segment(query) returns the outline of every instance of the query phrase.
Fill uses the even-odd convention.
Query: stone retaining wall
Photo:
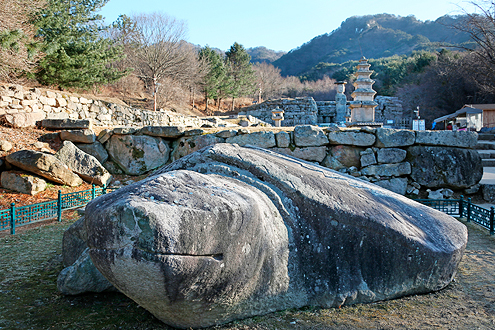
[[[306,124],[315,125],[318,123],[318,108],[315,100],[311,97],[302,97],[298,98],[286,98],[266,101],[260,104],[257,104],[249,107],[243,108],[243,112],[240,112],[239,115],[250,115],[274,126],[274,122],[272,119],[272,110],[278,107],[280,109],[284,111],[284,119],[282,122],[282,126],[286,127]]]
[[[181,127],[146,127],[140,130],[129,128],[118,128],[104,131],[99,135],[97,144],[108,152],[104,166],[116,175],[121,171],[133,175],[139,175],[185,156],[206,146],[218,143],[231,143],[256,146],[319,164],[324,166],[376,184],[401,194],[418,195],[421,189],[429,189],[434,190],[446,188],[468,194],[476,193],[483,173],[481,159],[476,150],[472,149],[477,141],[477,134],[473,132],[451,131],[417,131],[380,128],[343,129],[333,128],[322,129],[315,126],[306,125],[284,129],[266,128],[262,130],[256,130],[243,128],[219,131],[212,129],[185,129]],[[91,152],[88,144],[84,151]],[[94,155],[101,160],[101,149],[100,156]]]
[[[271,118],[271,111],[277,107],[283,110],[285,119],[282,123],[282,126],[286,127],[306,124],[315,125],[319,123],[336,123],[337,119],[337,101],[315,101],[310,97],[286,99],[271,100],[242,109],[241,115],[251,115],[273,125],[274,123]],[[378,104],[375,110],[375,121],[398,128],[406,126],[411,128],[411,112],[406,114],[398,97],[378,96],[374,99]],[[353,102],[347,101],[347,106]]]
[[[0,116],[3,121],[15,127],[25,127],[34,126],[36,122],[45,119],[92,119],[93,125],[106,127],[123,126],[129,126],[140,127],[152,125],[190,126],[199,127],[204,125],[211,126],[222,126],[217,121],[213,122],[190,116],[186,116],[169,111],[154,112],[103,101],[90,99],[72,94],[34,88],[26,89],[18,85],[0,85]]]

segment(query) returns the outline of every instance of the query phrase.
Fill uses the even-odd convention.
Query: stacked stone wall
[[[3,121],[15,127],[23,127],[34,126],[35,122],[45,119],[91,119],[94,125],[107,127],[122,126],[131,126],[135,127],[168,125],[173,126],[189,126],[200,127],[204,125],[217,126],[209,121],[197,117],[181,115],[170,111],[149,111],[105,101],[87,98],[73,94],[35,88],[27,89],[18,85],[0,85],[0,116]]]
[[[310,125],[316,125],[318,122],[318,108],[315,100],[311,97],[303,97],[299,98],[286,98],[266,101],[260,104],[257,104],[243,109],[244,111],[239,113],[239,115],[252,116],[272,125],[276,124],[272,119],[272,110],[278,107],[280,109],[284,111],[284,119],[282,122],[282,126],[286,127],[309,124]]]
[[[375,100],[379,105],[375,108],[375,121],[382,122],[386,125],[389,125],[396,128],[407,127],[411,127],[411,114],[404,111],[402,104],[398,97],[380,96],[376,96]],[[393,121],[389,123],[388,121]]]
[[[334,101],[316,101],[317,106],[318,110],[318,123],[335,123],[336,121],[336,102]]]
[[[151,170],[151,167],[141,167],[145,163],[154,163],[155,158],[160,160],[162,165],[174,161],[206,146],[221,143],[231,143],[255,146],[315,163],[376,184],[403,195],[419,196],[420,191],[446,189],[468,194],[476,193],[483,173],[480,156],[473,148],[477,141],[477,134],[473,132],[454,131],[419,131],[378,128],[345,129],[331,128],[322,129],[316,126],[305,125],[284,129],[269,128],[257,129],[244,128],[219,131],[215,129],[185,129],[181,127],[146,127],[139,130],[131,128],[119,128],[103,131],[98,138],[97,144],[102,145],[109,151],[110,159],[104,166],[117,175],[119,169],[128,174],[139,175]],[[162,146],[135,152],[136,147],[143,144]],[[133,152],[125,152],[126,146],[133,148]],[[123,164],[130,164],[129,169],[123,168]],[[133,155],[139,155],[140,159],[132,159]],[[115,152],[117,144],[122,150]]]

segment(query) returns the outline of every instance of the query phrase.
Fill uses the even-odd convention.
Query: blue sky
[[[472,12],[473,8],[467,1],[447,0],[346,0],[337,1],[331,0],[253,0],[249,1],[229,0],[110,0],[100,12],[106,19],[107,24],[113,22],[120,14],[147,13],[158,11],[185,21],[188,29],[187,41],[202,46],[207,45],[227,51],[235,41],[247,48],[261,46],[278,51],[288,51],[299,46],[317,36],[332,31],[340,26],[341,22],[351,16],[386,13],[402,16],[414,15],[421,20],[433,20],[446,14],[456,15],[462,13],[462,9]]]

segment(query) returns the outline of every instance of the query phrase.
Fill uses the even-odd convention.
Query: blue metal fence
[[[110,190],[116,190],[116,188],[97,187],[93,184],[92,189],[72,193],[62,194],[59,190],[57,200],[17,207],[14,202],[9,209],[0,210],[0,231],[10,229],[11,234],[15,234],[15,228],[24,225],[56,217],[61,222],[62,211],[70,209],[82,207],[98,196],[105,194]],[[466,202],[462,195],[460,199],[418,199],[416,201],[445,213],[453,216],[466,217],[467,222],[474,222],[489,230],[491,235],[495,235],[495,208],[493,207],[489,210],[481,207],[472,203],[470,197]]]
[[[48,219],[57,217],[58,221],[61,221],[62,211],[65,210],[77,208],[84,206],[95,198],[106,193],[111,190],[115,190],[116,188],[97,187],[93,184],[92,188],[93,189],[64,194],[63,195],[59,189],[57,201],[55,200],[18,207],[16,207],[14,202],[9,209],[0,210],[0,231],[3,230],[10,229],[10,234],[15,234],[15,228],[21,226]]]
[[[466,201],[461,195],[460,199],[441,200],[423,199],[418,199],[416,201],[453,216],[465,217],[468,222],[474,222],[489,230],[491,235],[495,234],[494,222],[495,216],[495,208],[492,206],[489,210],[472,203],[470,198]]]

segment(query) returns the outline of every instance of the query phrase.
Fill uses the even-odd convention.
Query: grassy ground
[[[61,295],[56,288],[56,278],[61,269],[61,241],[64,230],[73,222],[73,218],[62,222],[20,231],[14,236],[0,236],[0,329],[171,329],[122,294],[116,293],[82,295],[74,297]],[[346,306],[340,309],[325,309],[309,308],[298,310],[288,310],[236,322],[214,328],[225,330],[254,329],[495,329],[495,238],[489,236],[486,231],[468,223],[469,243],[454,282],[442,291],[426,295],[406,297],[401,299],[364,305]]]

